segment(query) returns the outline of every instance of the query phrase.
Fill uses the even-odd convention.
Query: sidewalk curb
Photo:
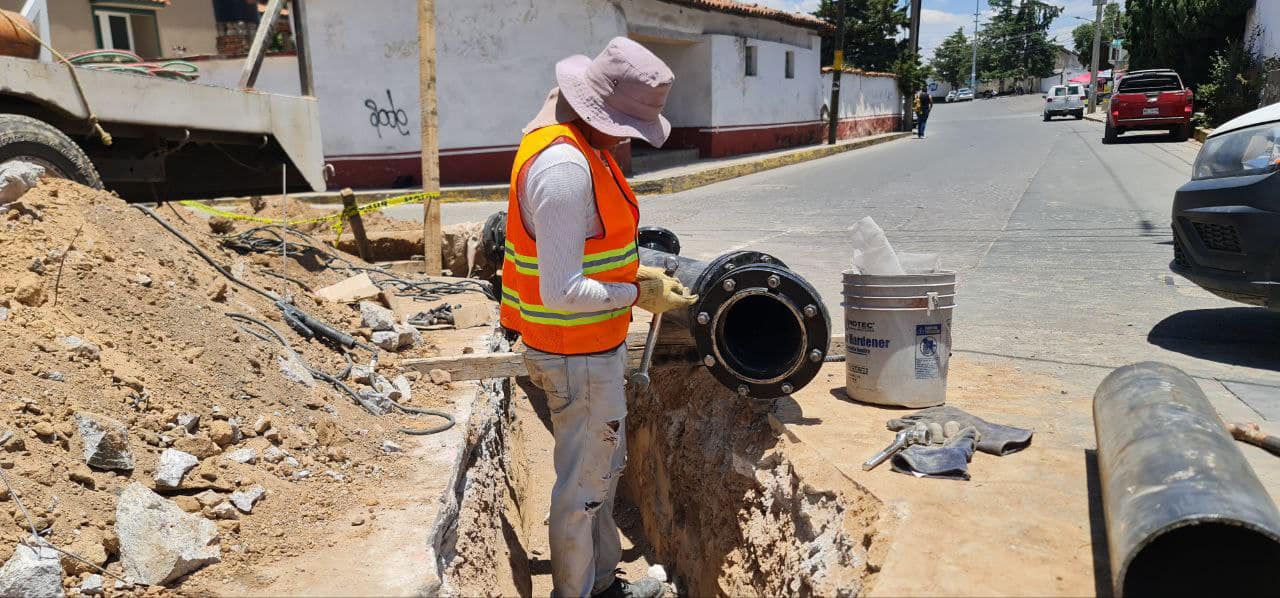
[[[1207,137],[1213,133],[1213,129],[1210,129],[1202,127],[1195,127],[1192,137],[1194,140],[1203,144]],[[1097,113],[1093,114],[1086,114],[1084,119],[1102,123],[1106,124],[1106,116]]]
[[[777,155],[720,166],[711,166],[703,170],[653,179],[640,178],[631,182],[632,189],[638,195],[665,194],[679,192],[747,175],[873,146],[907,137],[911,132],[877,134],[832,145],[822,145]],[[508,197],[508,184],[460,187],[446,187],[441,190],[442,203],[506,201]],[[298,201],[319,206],[339,205],[341,201],[338,191],[329,192],[296,194],[289,196]],[[411,188],[407,189],[355,191],[356,202],[363,204],[417,191]],[[205,202],[211,205],[225,205],[248,201],[251,197],[216,198]]]

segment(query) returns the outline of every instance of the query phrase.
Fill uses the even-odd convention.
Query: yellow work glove
[[[663,268],[640,265],[636,277],[637,282],[648,280],[654,280],[668,277]]]
[[[641,278],[641,274],[637,274],[637,283],[639,294],[635,305],[654,314],[660,314],[673,309],[691,306],[697,299],[697,295],[687,295],[687,291],[679,281],[667,275],[660,269],[653,268],[658,272],[657,277],[649,278]]]

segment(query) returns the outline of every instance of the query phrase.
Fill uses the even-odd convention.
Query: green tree
[[[954,33],[945,38],[942,42],[934,51],[934,58],[929,62],[937,77],[954,87],[958,87],[968,82],[971,70],[972,56],[972,48],[970,40],[966,37],[962,28],[958,28]]]
[[[1126,47],[1129,51],[1131,69],[1154,68],[1171,68],[1177,70],[1187,84],[1196,87],[1210,78],[1211,57],[1226,49],[1230,41],[1243,39],[1247,13],[1253,3],[1243,0],[1126,0],[1125,11],[1127,15],[1125,31]]]
[[[899,7],[897,0],[846,0],[844,61],[846,65],[873,71],[889,71],[902,53],[908,49],[904,34],[909,26],[906,6]],[[836,0],[821,0],[820,7],[812,14],[834,25],[838,14]],[[833,64],[834,36],[825,36],[822,41],[822,64]]]
[[[891,66],[891,70],[896,76],[899,89],[903,96],[908,96],[925,87],[927,80],[933,72],[929,66],[922,64],[919,54],[907,49]]]
[[[1110,47],[1114,39],[1123,38],[1127,23],[1127,17],[1118,4],[1108,4],[1104,10],[1101,43],[1102,52],[1099,63],[1099,69],[1104,70],[1114,67],[1108,59],[1109,53],[1106,49]],[[1094,31],[1094,22],[1089,22],[1077,26],[1072,32],[1075,50],[1079,56],[1081,63],[1086,67],[1091,66]]]
[[[1057,48],[1048,38],[1047,31],[1054,19],[1062,12],[1062,8],[1037,0],[988,0],[988,4],[994,13],[980,37],[979,68],[983,79],[999,80],[1002,88],[1006,80],[1020,81],[1032,77],[1044,77],[1052,74],[1055,63]]]
[[[1211,126],[1218,126],[1231,119],[1258,108],[1263,89],[1267,85],[1269,73],[1280,72],[1280,57],[1263,59],[1256,50],[1261,31],[1255,30],[1245,40],[1231,40],[1211,58],[1207,80],[1199,86],[1196,103],[1204,110]]]

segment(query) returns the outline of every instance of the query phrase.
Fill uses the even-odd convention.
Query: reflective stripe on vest
[[[600,236],[586,239],[582,264],[583,276],[607,283],[634,283],[639,264],[636,236],[639,215],[633,194],[612,156],[594,150],[574,125],[560,124],[532,131],[523,137],[512,171],[508,208],[507,241],[505,245],[500,313],[503,327],[520,332],[528,347],[555,354],[585,354],[613,349],[624,342],[630,322],[631,306],[585,312],[573,312],[548,308],[541,299],[536,243],[522,219],[518,195],[526,168],[540,152],[556,143],[570,143],[583,153],[589,165],[594,196],[602,231]]]

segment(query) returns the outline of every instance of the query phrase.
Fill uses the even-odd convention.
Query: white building
[[[820,70],[820,37],[831,29],[820,19],[727,0],[436,0],[437,80],[441,179],[444,184],[506,182],[522,128],[535,113],[554,81],[554,63],[570,54],[596,55],[614,36],[630,36],[667,61],[676,76],[666,112],[675,129],[663,149],[696,149],[700,157],[718,157],[816,143],[825,139],[827,88]],[[417,0],[306,0],[308,47],[319,105],[325,158],[333,167],[329,187],[383,188],[420,186],[420,123]],[[97,48],[127,48],[154,62],[180,56],[200,66],[200,84],[237,86],[256,3],[243,0],[50,0],[49,26],[55,46],[67,54]],[[892,130],[899,119],[898,95],[891,76],[850,74],[842,80],[841,138]],[[300,94],[296,56],[288,43],[266,57],[256,87],[284,94]],[[632,147],[621,149],[618,161],[628,168]],[[24,0],[0,0],[0,8],[16,8]],[[283,21],[276,26],[286,34],[295,28]]]
[[[829,27],[814,17],[722,0],[439,0],[437,6],[437,76],[441,177],[444,184],[495,183],[507,181],[522,129],[555,83],[554,64],[572,54],[596,55],[614,36],[630,36],[668,62],[676,77],[665,113],[674,127],[665,149],[697,148],[700,157],[719,157],[822,142],[825,137],[824,108],[829,97],[820,75],[820,37]],[[416,185],[420,174],[416,0],[380,0],[375,12],[342,0],[309,0],[308,14],[316,91],[320,101],[326,159],[335,167],[330,186],[383,187]],[[893,79],[873,77],[874,101],[854,94],[863,87],[856,76],[845,78],[841,138],[892,130],[900,116]],[[284,64],[265,72],[260,86],[297,90],[292,67]],[[629,168],[631,147],[623,146],[618,161]]]

